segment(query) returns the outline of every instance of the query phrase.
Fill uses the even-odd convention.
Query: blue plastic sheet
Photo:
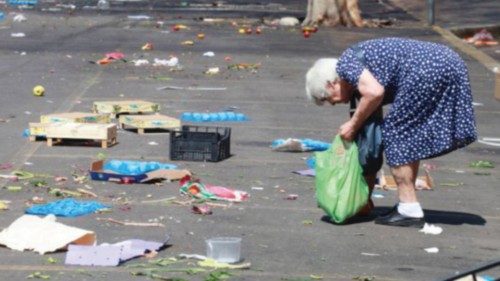
[[[36,215],[47,215],[52,214],[56,216],[65,217],[75,217],[90,214],[100,210],[110,208],[108,206],[96,201],[78,201],[72,198],[68,198],[41,205],[35,205],[29,208],[25,211],[27,214]]]
[[[176,169],[177,167],[176,165],[172,164],[156,162],[133,161],[125,160],[109,160],[104,163],[104,170],[109,170],[122,175],[139,175],[147,173],[155,170],[162,169]]]

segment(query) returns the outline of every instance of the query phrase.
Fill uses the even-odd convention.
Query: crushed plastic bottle
[[[107,0],[99,0],[97,4],[98,9],[105,10],[109,9],[110,7],[109,1]]]
[[[200,113],[200,112],[185,112],[181,114],[180,120],[188,122],[235,122],[248,121],[248,117],[243,113],[227,112]]]

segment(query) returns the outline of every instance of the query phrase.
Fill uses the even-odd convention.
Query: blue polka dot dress
[[[393,103],[384,119],[382,130],[383,142],[387,163],[391,167],[407,164],[418,160],[436,157],[465,146],[475,141],[477,137],[473,108],[471,90],[466,66],[459,55],[446,46],[440,44],[400,38],[385,38],[361,42],[347,49],[340,57],[336,69],[339,77],[352,85],[357,86],[359,78],[364,68],[368,69],[385,89],[384,104]]]

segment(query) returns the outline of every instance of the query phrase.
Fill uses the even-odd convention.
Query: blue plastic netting
[[[119,174],[132,176],[135,175],[139,175],[160,169],[176,169],[177,167],[176,165],[172,164],[156,162],[133,161],[125,160],[109,160],[104,163],[104,170],[109,170]]]
[[[96,211],[109,208],[110,207],[99,202],[93,201],[78,201],[72,198],[68,198],[41,205],[35,205],[29,208],[25,211],[27,214],[38,215],[47,215],[52,214],[56,216],[67,217],[75,217],[95,213]]]

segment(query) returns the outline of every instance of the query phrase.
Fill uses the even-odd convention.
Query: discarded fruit
[[[304,38],[309,38],[310,36],[310,32],[308,31],[304,31],[303,34]]]
[[[197,38],[201,40],[203,40],[205,38],[205,34],[201,33],[199,33],[198,35],[197,33]]]
[[[252,28],[247,28],[245,31],[246,34],[252,34],[253,31]]]
[[[255,33],[257,34],[261,34],[262,32],[263,31],[259,28],[256,28]]]
[[[147,51],[148,51],[153,49],[153,44],[148,42],[149,43],[147,43],[141,47],[142,50]]]
[[[45,90],[43,86],[39,85],[38,85],[33,88],[33,95],[36,96],[43,96],[45,92]]]
[[[246,32],[247,31],[243,28],[241,28],[237,31],[241,34],[245,34]]]

